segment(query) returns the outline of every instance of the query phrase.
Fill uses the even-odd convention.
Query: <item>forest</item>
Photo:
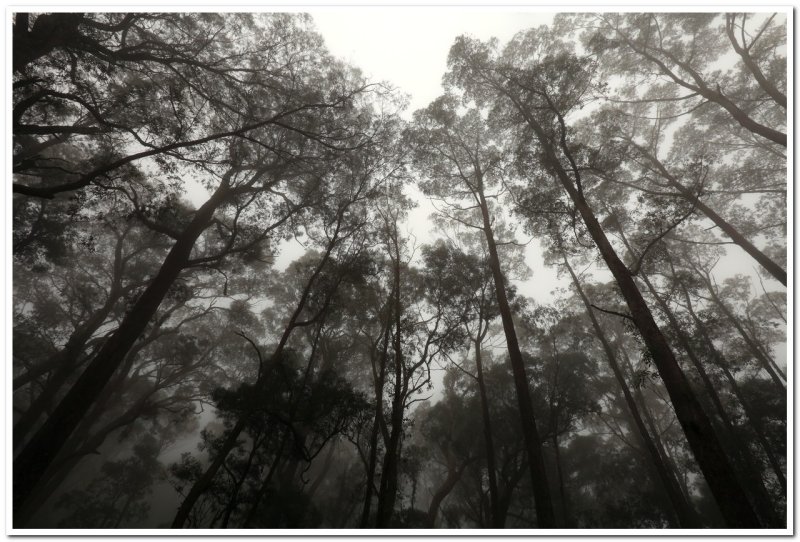
[[[787,529],[788,304],[787,299],[787,15],[779,13],[562,13],[505,41],[461,35],[451,45],[438,99],[412,112],[405,92],[330,53],[310,13],[76,13],[14,13],[12,37],[12,239],[11,414],[14,529]],[[553,295],[533,295],[537,281]],[[545,269],[559,278],[547,286]]]

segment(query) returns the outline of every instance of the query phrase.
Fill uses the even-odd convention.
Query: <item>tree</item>
[[[498,114],[508,115],[510,110],[523,120],[517,122],[538,145],[539,157],[547,171],[566,192],[617,283],[631,312],[630,316],[641,334],[666,385],[684,431],[707,480],[729,524],[739,526],[759,526],[759,521],[736,481],[734,472],[710,423],[696,398],[671,349],[634,281],[631,272],[620,259],[607,237],[584,193],[583,177],[576,161],[575,148],[569,145],[564,114],[581,105],[592,82],[589,61],[562,51],[555,46],[521,65],[513,63],[522,50],[530,50],[540,44],[547,33],[533,31],[516,38],[498,59],[490,47],[461,37],[451,50],[449,77],[466,88],[476,99],[493,100]]]
[[[175,240],[159,271],[131,308],[117,330],[105,343],[77,381],[15,460],[15,510],[20,508],[66,440],[97,397],[159,306],[172,285],[185,268],[219,258],[241,241],[240,224],[246,205],[270,199],[276,214],[251,229],[257,239],[266,237],[318,198],[325,199],[325,175],[318,170],[308,170],[309,164],[329,163],[339,155],[364,144],[370,130],[379,134],[383,126],[369,117],[358,117],[360,108],[354,99],[365,90],[360,82],[353,83],[350,73],[336,64],[322,74],[311,58],[306,57],[296,67],[306,78],[296,78],[295,87],[273,93],[271,106],[279,112],[260,126],[272,128],[251,137],[255,145],[247,148],[241,141],[232,140],[216,150],[216,158],[224,161],[222,166],[212,166],[207,162],[193,166],[205,173],[213,189],[210,198],[189,216],[179,218],[180,228],[163,230]],[[193,259],[192,254],[196,242],[210,226],[220,224],[215,217],[218,208],[233,207],[232,223],[221,225],[228,232],[221,252]],[[320,78],[331,86],[330,96],[323,96],[315,89]],[[343,122],[343,118],[355,116],[362,122],[358,128]],[[299,153],[306,161],[284,153]],[[306,43],[295,42],[294,46],[302,47]],[[317,56],[324,56],[324,52],[317,49]]]
[[[751,68],[756,66],[755,61],[744,62],[749,72],[746,77],[731,81],[714,73],[711,64],[720,58],[731,44],[736,51],[737,45],[728,41],[736,20],[729,15],[724,22],[725,32],[718,31],[713,25],[719,24],[722,17],[712,14],[624,14],[589,16],[586,26],[594,31],[588,31],[585,41],[592,51],[625,75],[638,73],[639,69],[633,60],[639,59],[651,65],[654,72],[663,79],[689,92],[688,99],[698,98],[721,108],[745,129],[779,145],[786,147],[786,134],[779,129],[786,105],[782,105],[779,113],[767,107],[765,113],[755,110],[747,101],[754,94],[766,94],[772,99],[777,87],[765,89]],[[777,58],[782,29],[773,25],[774,16],[764,21],[750,45],[762,37],[761,50],[772,72],[770,79],[776,82],[786,77],[782,74],[785,64]],[[746,35],[743,22],[740,28],[742,36]],[[746,83],[741,86],[734,86],[743,79]]]
[[[495,294],[506,337],[511,364],[514,373],[522,427],[526,443],[531,476],[536,495],[537,520],[541,528],[554,527],[553,510],[536,422],[527,384],[527,379],[506,290],[506,280],[502,271],[488,203],[486,190],[498,182],[499,151],[491,144],[491,136],[484,131],[479,111],[474,109],[461,118],[456,111],[456,100],[451,96],[445,96],[433,103],[428,109],[416,116],[422,141],[417,160],[430,179],[422,188],[436,197],[446,199],[452,183],[459,187],[453,196],[475,204],[464,207],[458,203],[452,204],[455,212],[473,209],[479,210],[481,226],[470,226],[483,230],[489,254],[489,261],[495,285]]]

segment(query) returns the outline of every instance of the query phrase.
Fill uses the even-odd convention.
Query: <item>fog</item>
[[[398,9],[373,7],[285,13],[15,13],[13,24],[12,160],[13,200],[11,367],[13,534],[118,533],[125,529],[306,530],[336,534],[378,529],[421,529],[465,533],[595,533],[597,528],[701,534],[792,532],[787,486],[790,393],[787,221],[787,13],[550,13],[516,9]]]

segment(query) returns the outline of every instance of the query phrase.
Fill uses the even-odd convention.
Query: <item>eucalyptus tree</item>
[[[777,87],[785,85],[785,23],[781,14],[591,14],[557,16],[555,25],[563,31],[580,30],[583,44],[598,62],[599,77],[609,83],[598,90],[617,128],[599,136],[605,140],[618,137],[632,145],[627,152],[636,165],[630,179],[611,179],[653,196],[672,195],[695,203],[695,208],[786,286],[785,237],[786,177],[786,155],[781,148],[756,135],[752,142],[753,132],[735,127],[739,113],[771,127],[785,126],[785,104],[775,100]],[[696,85],[702,88],[687,93],[685,89]],[[736,111],[725,105],[726,100]]]
[[[713,341],[711,327],[697,312],[690,291],[696,290],[696,282],[690,274],[677,270],[670,259],[669,264],[671,273],[669,279],[682,295],[677,296],[683,301],[682,305],[689,315],[699,343],[697,347],[700,352],[706,355],[721,372],[734,395],[743,410],[747,424],[752,430],[758,443],[783,491],[786,492],[786,479],[782,469],[780,460],[781,448],[768,440],[765,425],[756,413],[752,399],[745,394],[733,373],[736,369],[726,355],[717,346]]]
[[[304,129],[291,118],[295,113],[329,106],[337,100],[299,90],[299,84],[313,89],[308,72],[296,71],[294,78],[284,78],[287,71],[319,62],[313,55],[301,60],[293,56],[296,51],[321,51],[321,38],[311,30],[310,18],[305,15],[281,14],[172,14],[122,13],[100,14],[63,13],[31,15],[19,12],[14,23],[15,59],[14,127],[15,143],[15,193],[50,199],[61,193],[78,191],[90,185],[113,186],[123,184],[137,164],[164,174],[174,173],[175,160],[207,160],[210,149],[220,141],[233,137],[252,138],[256,129],[280,123],[289,128]],[[294,93],[291,105],[285,99]]]
[[[647,14],[595,14],[578,17],[576,23],[586,29],[584,40],[588,48],[608,69],[633,81],[651,78],[678,88],[672,100],[680,100],[689,108],[711,104],[745,129],[771,142],[786,148],[786,119],[785,115],[786,59],[782,47],[786,39],[785,17],[773,15],[695,13],[689,14]],[[726,67],[719,70],[718,63]]]
[[[541,448],[540,440],[527,382],[527,377],[508,298],[506,280],[502,269],[488,200],[498,196],[487,191],[497,188],[502,192],[502,155],[499,147],[494,144],[478,109],[471,109],[462,116],[458,111],[458,101],[453,95],[445,95],[434,102],[426,109],[416,114],[416,126],[412,136],[419,141],[415,150],[416,163],[425,177],[421,185],[424,192],[443,200],[450,207],[445,212],[457,220],[483,232],[488,249],[497,302],[506,338],[511,366],[513,368],[523,434],[525,438],[539,526],[545,528],[554,526],[553,508]],[[480,212],[479,225],[472,224],[471,209]]]
[[[642,416],[641,409],[636,400],[621,368],[614,348],[602,327],[595,312],[593,304],[587,295],[566,254],[562,252],[564,264],[572,280],[573,285],[586,311],[587,316],[590,320],[596,338],[600,342],[613,374],[623,394],[626,406],[635,426],[635,430],[646,452],[647,460],[652,466],[661,485],[669,498],[670,504],[676,514],[678,526],[686,527],[699,527],[699,521],[686,496],[682,493],[674,472],[667,464],[656,442],[657,436],[651,435]]]
[[[141,433],[157,436],[165,445],[183,439],[194,430],[198,412],[209,399],[210,391],[215,386],[230,379],[227,360],[231,350],[226,344],[233,312],[215,306],[215,300],[190,298],[189,302],[209,304],[191,307],[177,297],[171,298],[157,318],[141,337],[68,440],[43,477],[42,481],[18,516],[20,522],[40,518],[48,503],[65,487],[81,487],[86,479],[86,472],[101,459],[125,451]]]
[[[494,441],[492,434],[492,419],[489,409],[489,397],[484,372],[485,349],[490,339],[490,330],[492,322],[500,315],[494,294],[493,279],[489,262],[489,256],[482,233],[478,231],[464,231],[457,222],[452,228],[446,228],[448,242],[437,246],[438,257],[441,261],[441,271],[464,288],[463,296],[466,303],[464,326],[469,340],[469,349],[474,359],[475,373],[471,372],[471,363],[466,359],[460,364],[453,362],[459,370],[473,379],[477,385],[482,425],[490,507],[490,522],[493,527],[503,527],[500,523],[499,496]],[[514,290],[509,288],[512,303]],[[513,256],[507,252],[507,262]]]
[[[571,140],[566,118],[589,100],[588,92],[594,85],[592,59],[575,55],[548,30],[544,28],[519,34],[499,54],[494,43],[483,43],[463,37],[458,39],[450,53],[448,79],[466,90],[468,96],[491,106],[497,122],[509,123],[520,146],[533,147],[542,175],[551,178],[563,189],[617,283],[631,313],[629,317],[635,324],[647,346],[667,388],[679,419],[696,458],[729,525],[743,527],[759,527],[760,522],[744,495],[718,437],[679,365],[671,348],[634,280],[633,272],[625,265],[606,235],[587,192],[592,182],[591,175],[584,175],[586,162],[599,156]]]
[[[37,421],[48,404],[52,404],[67,381],[78,370],[78,366],[92,355],[86,353],[121,315],[127,300],[146,284],[144,279],[153,266],[153,259],[163,255],[164,242],[130,221],[118,225],[114,223],[118,215],[113,214],[89,227],[72,243],[62,247],[65,257],[71,257],[71,263],[39,254],[32,265],[24,258],[15,262],[17,280],[15,298],[20,308],[15,320],[15,376],[13,387],[16,393],[16,407],[24,410],[24,414],[15,422],[16,447],[20,446],[24,437]],[[19,400],[23,393],[32,395],[26,406]],[[44,386],[37,392],[35,384]],[[44,266],[48,273],[36,266]]]
[[[293,461],[311,462],[338,435],[367,409],[367,402],[332,368],[326,369],[312,382],[307,382],[308,367],[314,360],[314,355],[305,358],[287,349],[280,359],[263,359],[262,372],[268,376],[256,382],[259,387],[244,383],[235,389],[218,389],[213,393],[217,409],[226,430],[230,431],[243,417],[247,420],[240,436],[244,437],[228,453],[223,468],[225,476],[216,477],[188,518],[190,526],[239,527],[267,527],[296,526],[309,511],[299,515],[283,501],[299,493],[289,478],[295,471]],[[195,484],[203,474],[198,461],[185,453],[180,462],[171,468],[178,485]],[[202,447],[211,449],[217,454],[223,452],[227,434],[216,435],[207,430],[203,435]]]
[[[763,184],[737,190],[729,178],[763,178],[761,182],[774,181],[778,187],[782,182],[779,176],[785,174],[785,159],[775,159],[769,172],[754,171],[748,163],[733,167],[729,164],[734,158],[734,151],[722,152],[716,149],[716,142],[694,126],[688,125],[674,130],[669,152],[660,158],[659,141],[663,136],[651,135],[652,128],[628,113],[605,107],[585,121],[580,129],[589,144],[597,148],[617,144],[621,147],[615,151],[623,158],[613,174],[601,167],[594,167],[591,172],[608,183],[618,183],[640,200],[645,197],[656,205],[681,205],[687,209],[690,216],[704,217],[757,262],[776,280],[786,286],[786,271],[782,264],[784,257],[775,257],[773,247],[785,246],[785,224],[775,217],[785,213],[785,192],[779,188],[762,188]],[[756,157],[766,171],[771,167],[763,162],[770,157]],[[757,204],[746,202],[742,198],[752,198],[758,193]],[[762,238],[768,240],[772,246],[765,250],[763,244]],[[720,209],[727,209],[731,219],[724,218]]]
[[[335,183],[325,172],[338,157],[364,146],[384,128],[380,119],[371,115],[370,106],[364,102],[367,90],[357,73],[333,62],[327,64],[317,36],[300,27],[296,29],[300,39],[283,42],[272,57],[261,57],[259,73],[275,78],[276,90],[258,98],[260,111],[270,111],[268,121],[260,122],[258,132],[249,131],[245,140],[235,138],[236,133],[203,148],[203,159],[182,164],[181,159],[167,160],[173,167],[194,169],[210,191],[209,199],[195,210],[176,213],[174,227],[162,229],[164,235],[175,239],[160,269],[127,313],[117,329],[103,345],[77,381],[15,460],[15,509],[24,502],[64,443],[101,391],[156,311],[169,290],[184,269],[222,257],[228,251],[274,235],[289,219],[317,201],[323,201],[335,192]],[[207,251],[193,257],[198,239],[209,237],[211,232],[225,231],[224,242],[206,244]],[[298,76],[284,82],[281,73],[269,69],[281,65],[285,71],[284,59],[290,61]],[[294,27],[292,18],[266,18],[266,24]],[[120,187],[132,200],[141,199],[141,193],[133,185]],[[298,57],[292,51],[315,52]]]
[[[305,283],[297,293],[297,298],[288,308],[290,312],[269,359],[279,359],[286,348],[294,331],[303,327],[319,324],[329,310],[340,284],[353,274],[354,266],[358,267],[365,244],[362,231],[366,223],[366,216],[363,206],[364,201],[370,196],[374,179],[368,175],[364,178],[358,170],[350,180],[356,181],[352,191],[344,189],[339,197],[324,203],[328,210],[322,217],[322,223],[319,227],[320,241],[324,249],[312,266],[304,271]],[[237,444],[239,436],[246,427],[249,410],[243,409],[235,424],[231,427],[211,462],[186,495],[173,521],[173,528],[183,527],[195,503],[212,483],[217,473],[225,464],[227,456]],[[254,386],[259,387],[266,376],[262,370],[256,374]]]
[[[387,429],[384,435],[384,450],[378,495],[375,524],[379,528],[390,526],[394,514],[398,488],[398,477],[402,456],[403,438],[407,429],[405,418],[410,408],[424,398],[423,394],[432,389],[431,366],[442,361],[464,343],[465,337],[463,326],[465,307],[462,285],[443,272],[442,266],[447,261],[442,258],[441,247],[422,247],[422,267],[411,266],[408,259],[413,248],[400,236],[395,217],[387,222],[390,254],[389,261],[392,270],[394,302],[392,306],[393,327],[390,334],[391,350],[386,380],[390,402]]]
[[[688,358],[699,380],[697,388],[699,396],[710,400],[710,406],[706,407],[712,422],[722,422],[718,425],[720,437],[726,442],[725,447],[744,485],[748,490],[751,501],[765,525],[780,525],[781,521],[777,517],[771,497],[764,486],[759,466],[748,447],[742,445],[740,434],[734,426],[731,416],[731,405],[725,405],[717,390],[723,386],[713,380],[706,365],[697,352],[692,340],[685,329],[685,324],[679,318],[667,299],[675,296],[673,292],[659,292],[654,283],[653,273],[663,261],[666,248],[663,241],[653,243],[652,239],[659,239],[658,230],[664,230],[658,219],[640,222],[638,230],[630,241],[624,231],[627,224],[626,213],[620,209],[615,209],[613,213],[616,219],[615,226],[616,234],[623,243],[630,254],[630,260],[637,262],[637,278],[646,288],[663,318],[672,342],[677,345],[679,354]],[[645,257],[643,246],[651,249]],[[658,229],[655,233],[649,230],[654,226]]]

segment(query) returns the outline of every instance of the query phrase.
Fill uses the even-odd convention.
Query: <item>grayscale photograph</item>
[[[281,534],[665,534],[793,534],[791,311],[787,289],[791,267],[790,154],[792,11],[690,11],[556,11],[530,7],[265,7],[242,11],[77,11],[52,6],[53,11],[7,10],[7,115],[10,163],[7,348],[7,528],[11,534]]]

